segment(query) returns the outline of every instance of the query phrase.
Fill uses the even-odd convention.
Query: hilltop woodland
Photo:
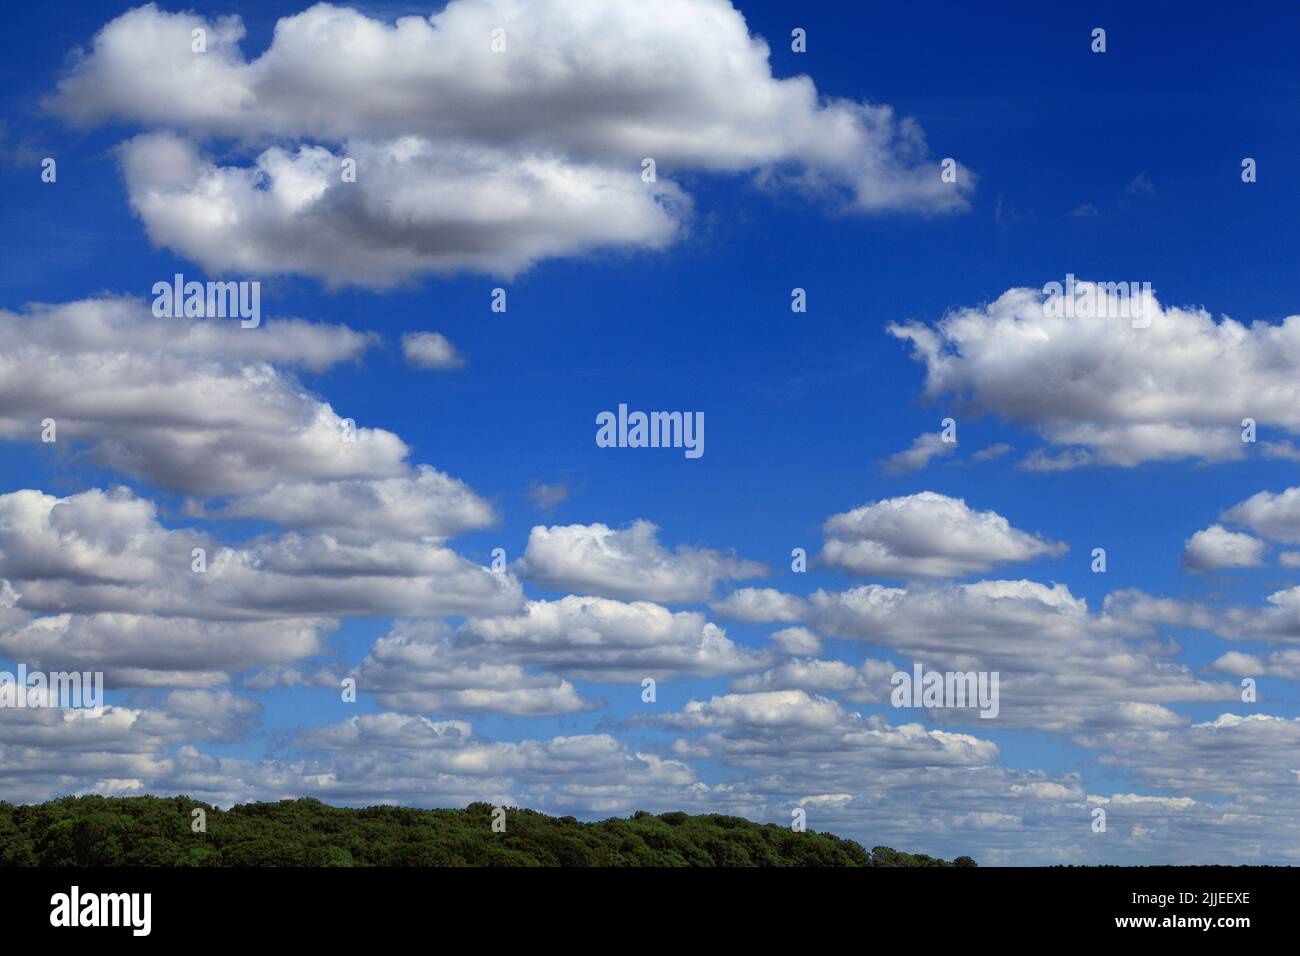
[[[67,797],[34,806],[0,802],[0,866],[138,866],[147,867],[348,866],[444,867],[455,866],[818,866],[976,866],[968,856],[949,861],[879,846],[869,851],[854,841],[810,830],[796,834],[788,828],[724,815],[638,812],[631,817],[584,823],[570,816],[556,818],[531,810],[507,810],[505,832],[492,831],[493,806],[479,802],[462,809],[427,810],[384,806],[356,809],[332,807],[314,799],[242,804],[226,811],[185,797]],[[205,831],[193,832],[201,815]]]

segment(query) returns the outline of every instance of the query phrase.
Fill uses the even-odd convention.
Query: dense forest
[[[426,810],[380,806],[361,809],[336,808],[312,799],[245,804],[224,810],[186,798],[86,796],[65,798],[38,805],[0,804],[0,866],[804,866],[976,866],[968,856],[949,861],[877,847],[869,852],[857,843],[828,834],[757,824],[735,816],[637,813],[628,819],[615,818],[593,823],[521,809],[506,810],[504,832],[493,831],[493,806],[478,802],[462,810]]]

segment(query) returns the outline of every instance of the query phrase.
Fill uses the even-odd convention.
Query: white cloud
[[[7,345],[0,357],[0,438],[38,442],[45,418],[56,421],[58,442],[85,441],[97,463],[162,487],[200,496],[253,492],[287,481],[400,477],[407,472],[407,448],[394,433],[357,426],[355,442],[344,441],[344,420],[330,405],[311,395],[290,372],[295,365],[322,369],[360,355],[370,339],[346,328],[276,320],[256,329],[242,329],[236,321],[154,317],[145,303],[129,299],[103,299],[34,307],[22,314],[0,311],[0,336]]]
[[[521,575],[546,587],[611,597],[640,599],[668,603],[687,603],[707,600],[719,581],[766,575],[767,566],[717,551],[681,546],[671,553],[658,542],[656,525],[640,519],[623,529],[612,529],[603,524],[533,527],[518,569]]]
[[[267,535],[230,546],[192,529],[162,527],[154,503],[119,488],[107,492],[95,490],[60,498],[29,490],[0,495],[0,576],[5,602],[0,620],[0,650],[21,660],[104,668],[115,683],[159,686],[170,680],[182,686],[208,687],[222,681],[224,672],[287,662],[323,652],[324,637],[344,614],[377,617],[455,613],[507,613],[522,605],[522,592],[516,579],[473,564],[438,543],[374,539],[354,545],[326,535]],[[195,549],[202,549],[205,570],[195,571]]]
[[[407,332],[401,336],[401,346],[404,358],[408,364],[418,368],[433,370],[451,370],[463,367],[464,361],[449,340],[438,332]]]
[[[210,20],[139,7],[106,24],[47,100],[49,109],[82,126],[114,121],[263,146],[254,166],[218,165],[171,131],[150,134],[127,145],[123,160],[130,198],[154,240],[200,262],[208,271],[304,272],[330,281],[384,286],[428,272],[464,269],[510,274],[548,256],[580,254],[596,247],[661,248],[676,239],[689,215],[691,200],[671,179],[698,171],[750,175],[764,188],[792,188],[850,210],[943,212],[964,209],[975,175],[959,167],[956,183],[943,183],[916,121],[896,118],[889,107],[821,96],[808,76],[774,78],[766,43],[750,34],[741,12],[721,0],[666,0],[650,9],[632,0],[455,0],[429,18],[403,17],[390,24],[351,9],[320,4],[277,22],[271,47],[249,62],[239,48],[245,30],[237,16]],[[207,29],[207,53],[190,53],[191,30]],[[489,37],[497,27],[505,31],[506,52],[493,53]],[[357,160],[356,182],[343,182],[342,159]],[[657,161],[657,182],[641,180],[645,157]]]
[[[733,674],[763,666],[770,656],[733,644],[724,631],[697,612],[673,612],[649,601],[622,602],[603,598],[570,595],[555,601],[529,601],[523,614],[512,617],[475,617],[465,622],[456,634],[460,642],[473,641],[498,660],[521,660],[576,679],[638,682],[645,676],[660,678],[679,675],[711,676]]]
[[[1222,517],[1226,520],[1248,527],[1269,539],[1292,544],[1300,543],[1300,487],[1291,487],[1280,493],[1261,491],[1224,512]]]
[[[1210,670],[1240,678],[1251,677],[1273,676],[1289,680],[1300,680],[1300,650],[1288,649],[1270,653],[1266,661],[1257,656],[1234,651],[1222,655],[1210,665]]]
[[[1220,701],[1237,699],[1233,685],[1198,680],[1188,667],[1171,659],[1178,648],[1149,640],[1145,617],[1130,618],[1128,605],[1107,608],[1107,614],[1095,615],[1063,585],[1048,586],[1028,581],[979,581],[971,584],[890,588],[872,584],[836,594],[820,590],[809,598],[809,624],[819,635],[851,638],[903,654],[904,672],[919,662],[926,670],[999,672],[1001,705],[996,724],[1062,732],[1093,728],[1177,726],[1187,721],[1165,705],[1180,701]],[[889,699],[891,666],[867,660],[851,681],[840,685],[852,699],[876,703]],[[926,712],[930,720],[980,724],[974,711],[953,708]],[[807,665],[773,672],[774,686],[799,686],[800,676],[819,673]]]
[[[797,596],[784,593],[772,588],[741,588],[710,604],[710,608],[719,616],[747,622],[774,623],[792,623],[802,621],[807,613],[804,600]]]
[[[305,273],[331,285],[392,286],[431,272],[477,271],[510,278],[542,258],[580,255],[602,247],[663,249],[678,237],[691,208],[688,198],[670,181],[643,185],[635,168],[622,170],[557,158],[412,138],[379,143],[352,140],[338,154],[320,146],[300,146],[295,153],[274,146],[257,155],[254,166],[223,166],[171,132],[139,135],[121,146],[120,157],[132,208],[143,221],[152,241],[199,263],[210,275]],[[340,171],[346,158],[355,159],[359,170],[357,183],[341,183]]]
[[[957,442],[944,442],[938,433],[924,433],[915,439],[910,447],[887,458],[882,466],[887,474],[898,474],[921,469],[928,465],[931,459],[950,454],[956,450]]]
[[[964,501],[932,492],[923,492],[913,495],[882,500],[829,518],[823,526],[826,539],[819,561],[857,575],[910,578],[925,577],[955,577],[989,570],[997,563],[1029,561],[1042,556],[1059,556],[1069,549],[1066,545],[1012,528],[1005,518],[993,511],[975,512]]]
[[[1257,567],[1263,564],[1267,546],[1265,542],[1248,534],[1230,531],[1218,523],[1193,534],[1186,542],[1182,559],[1185,567],[1192,571],[1204,571],[1238,567]]]
[[[446,629],[435,624],[401,623],[389,634],[378,639],[357,671],[358,688],[378,695],[380,706],[394,710],[445,713],[493,712],[519,716],[569,713],[588,709],[594,705],[583,699],[569,681],[528,667],[530,648],[504,648],[484,645],[471,641],[456,641]]]
[[[784,653],[793,655],[810,654],[817,653],[820,649],[821,643],[819,637],[804,627],[790,627],[778,631],[772,634],[770,638],[771,642]]]
[[[1192,459],[1211,462],[1239,459],[1254,447],[1241,441],[1242,419],[1253,418],[1261,429],[1276,428],[1300,435],[1300,381],[1293,372],[1300,355],[1300,316],[1289,317],[1280,324],[1255,323],[1247,327],[1226,317],[1218,323],[1204,310],[1163,306],[1150,294],[1139,298],[1146,327],[1135,328],[1132,318],[1067,318],[1037,289],[1011,289],[987,306],[954,310],[933,326],[917,323],[891,326],[890,333],[912,344],[916,358],[927,366],[926,395],[953,395],[969,400],[972,410],[1028,425],[1038,431],[1060,455],[1031,457],[1029,466],[1075,467],[1086,462],[1130,467],[1146,461]],[[1118,312],[1119,297],[1102,291],[1103,300]]]
[[[498,519],[493,507],[464,483],[423,464],[406,476],[382,479],[281,483],[254,494],[237,497],[222,513],[234,516],[265,518],[290,528],[327,532],[339,539],[355,543],[373,542],[377,537],[398,540],[443,540],[464,532],[493,526]]]

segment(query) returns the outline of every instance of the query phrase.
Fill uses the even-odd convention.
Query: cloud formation
[[[1067,469],[1089,464],[1129,467],[1150,461],[1222,462],[1244,458],[1256,447],[1243,440],[1243,419],[1253,419],[1262,434],[1271,429],[1300,435],[1300,381],[1293,372],[1300,359],[1300,316],[1246,326],[1226,317],[1217,322],[1206,310],[1162,305],[1152,293],[1141,293],[1122,314],[1119,294],[1082,282],[1078,287],[1093,289],[1101,305],[1085,318],[1068,314],[1059,296],[1024,288],[1008,290],[988,305],[954,310],[932,325],[916,322],[890,325],[890,334],[911,344],[914,355],[926,368],[926,396],[954,396],[977,414],[989,414],[1035,429],[1050,445],[1025,461],[1028,468]],[[1279,455],[1291,447],[1284,441],[1260,441],[1261,453]],[[1135,308],[1141,311],[1140,323],[1129,317]]]
[[[897,118],[891,107],[822,96],[808,77],[774,78],[766,43],[751,34],[740,12],[723,0],[667,0],[650,9],[634,1],[455,0],[428,18],[406,16],[389,23],[349,8],[320,4],[278,21],[271,46],[251,61],[239,48],[246,31],[237,15],[210,20],[191,13],[166,13],[152,4],[130,10],[104,26],[46,100],[47,109],[80,126],[124,121],[147,131],[123,146],[121,157],[131,203],[154,241],[219,272],[302,273],[330,282],[384,287],[428,273],[468,270],[511,275],[546,257],[579,255],[598,248],[663,249],[683,234],[694,204],[673,179],[699,172],[750,176],[760,187],[793,189],[845,210],[941,213],[965,209],[975,175],[958,165],[956,182],[944,182],[916,121]],[[251,164],[224,163],[199,145],[220,138],[253,153]],[[193,30],[205,30],[206,51],[192,52]],[[345,178],[344,160],[353,160],[355,177]],[[657,173],[643,176],[647,157]]]
[[[1066,545],[1012,528],[1006,518],[992,511],[975,512],[962,500],[929,491],[903,497],[886,499],[828,518],[823,527],[826,538],[819,561],[863,577],[924,578],[957,577],[990,570],[995,564],[1028,561],[1044,556],[1059,556],[1069,550]]]

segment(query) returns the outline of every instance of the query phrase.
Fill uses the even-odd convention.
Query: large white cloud
[[[85,492],[62,499],[29,490],[0,496],[0,576],[9,580],[20,595],[18,607],[31,611],[107,611],[228,620],[251,620],[274,616],[357,614],[378,616],[508,612],[523,604],[520,588],[511,576],[476,565],[437,544],[387,541],[378,537],[362,545],[345,544],[327,535],[262,536],[231,547],[190,529],[165,529],[158,523],[155,505],[123,489]],[[195,571],[194,549],[204,548],[204,570]]]
[[[1024,288],[1008,290],[989,305],[954,310],[934,325],[911,323],[891,326],[890,333],[912,344],[916,358],[926,366],[926,394],[933,397],[952,395],[978,414],[991,414],[1035,428],[1050,444],[1051,450],[1026,460],[1029,467],[1064,468],[1090,463],[1130,466],[1153,460],[1225,461],[1243,458],[1254,446],[1242,440],[1242,419],[1254,419],[1260,429],[1300,433],[1300,315],[1277,324],[1257,323],[1247,326],[1227,318],[1217,322],[1206,310],[1161,305],[1152,293],[1141,295],[1142,321],[1120,316],[1118,295],[1102,291],[1101,298],[1113,307],[1096,311],[1117,317],[1068,317],[1059,297]],[[1287,442],[1259,442],[1265,454],[1289,454]]]
[[[357,426],[353,442],[342,415],[300,385],[292,370],[299,365],[322,369],[362,354],[370,338],[346,328],[276,320],[249,330],[230,319],[155,318],[145,302],[120,297],[34,307],[23,313],[0,311],[0,334],[6,346],[0,354],[0,438],[39,442],[46,418],[55,420],[57,442],[86,442],[96,462],[159,486],[201,496],[258,491],[287,481],[389,478],[407,475],[407,446],[392,432]]]
[[[408,137],[388,143],[352,142],[337,154],[319,146],[287,151],[275,146],[259,154],[253,166],[221,166],[193,144],[170,133],[143,134],[122,145],[120,155],[132,207],[144,222],[151,239],[199,263],[210,275],[304,273],[336,285],[390,286],[427,272],[482,271],[509,277],[544,257],[580,254],[601,247],[664,248],[678,236],[690,202],[671,182],[642,184],[635,169],[623,171],[541,155],[517,156],[502,150],[473,149]],[[343,159],[356,160],[360,171],[356,183],[340,180]]]
[[[103,27],[48,100],[48,107],[79,125],[114,121],[266,146],[252,166],[219,165],[170,132],[153,133],[126,146],[123,159],[131,200],[153,237],[214,270],[302,271],[332,281],[384,286],[424,272],[471,269],[510,274],[543,257],[575,254],[600,246],[660,248],[675,239],[690,212],[690,199],[669,178],[699,171],[752,175],[760,185],[791,187],[850,209],[942,212],[964,208],[975,177],[959,166],[956,182],[944,182],[915,121],[896,118],[889,107],[820,96],[809,77],[774,78],[765,42],[751,35],[741,13],[722,0],[670,0],[648,7],[633,0],[455,0],[427,19],[406,16],[389,23],[349,9],[320,4],[278,22],[270,48],[250,62],[239,48],[245,30],[237,16],[208,21],[193,13],[169,14],[149,5],[129,11]],[[206,29],[206,53],[191,52],[191,33]],[[642,180],[642,159],[656,160],[658,181]],[[343,182],[342,159],[357,161],[356,182]],[[494,30],[504,31],[504,52],[493,52]]]
[[[858,575],[908,578],[933,577],[953,577],[990,570],[997,563],[1029,561],[1042,556],[1063,554],[1068,546],[1011,527],[1007,519],[993,511],[975,512],[964,501],[930,491],[883,500],[828,518],[823,527],[826,538],[820,561]]]
[[[34,663],[103,668],[115,684],[205,687],[220,683],[228,672],[293,661],[324,652],[324,636],[336,626],[336,617],[510,612],[523,604],[522,592],[515,578],[475,565],[438,543],[377,538],[354,545],[326,535],[267,535],[229,546],[196,529],[162,527],[154,504],[124,489],[89,491],[61,498],[29,490],[0,495],[0,647],[7,655]]]

